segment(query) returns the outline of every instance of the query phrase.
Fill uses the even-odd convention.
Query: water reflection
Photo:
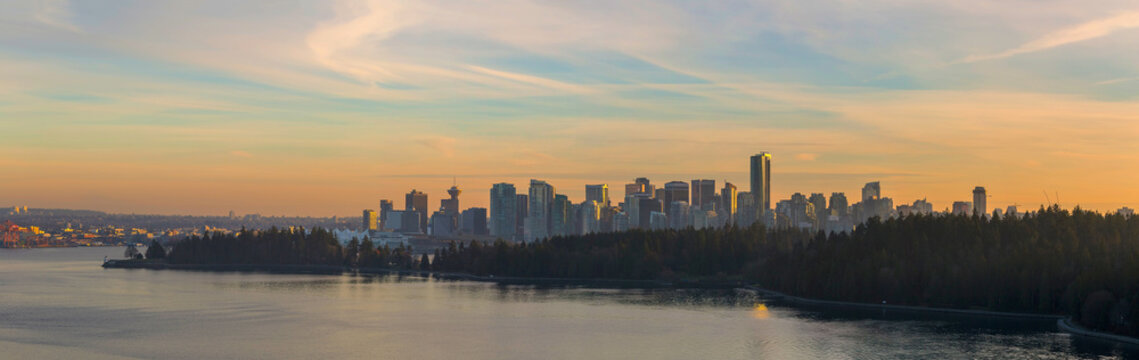
[[[597,289],[574,286],[528,286],[456,281],[397,274],[344,274],[336,275],[100,270],[101,249],[63,249],[54,252],[13,254],[0,251],[0,333],[1,358],[73,358],[79,348],[86,358],[373,358],[396,357],[502,359],[658,358],[775,359],[865,358],[1134,358],[1137,349],[1057,333],[1054,323],[868,310],[801,307],[743,292],[675,289]]]

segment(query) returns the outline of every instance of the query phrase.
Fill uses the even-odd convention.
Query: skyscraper
[[[651,197],[654,193],[655,189],[647,178],[641,177],[635,179],[634,183],[626,184],[625,196],[626,198],[633,195],[647,194]]]
[[[485,235],[488,233],[487,224],[487,208],[472,207],[465,210],[461,213],[462,222],[462,226],[461,228],[463,233],[478,235]]]
[[[562,194],[555,194],[551,204],[550,217],[550,236],[563,236],[569,234],[569,224],[571,223],[570,204],[567,196]]]
[[[373,231],[378,229],[378,217],[377,212],[371,209],[364,209],[363,212],[363,225],[364,230],[373,230]]]
[[[770,193],[771,177],[770,167],[771,155],[765,152],[762,152],[750,158],[750,183],[754,206],[756,207],[755,215],[759,218],[763,218],[771,207],[771,197]]]
[[[862,201],[866,202],[869,200],[877,200],[881,198],[881,191],[880,182],[876,181],[866,183],[862,190]]]
[[[691,206],[698,207],[704,211],[710,211],[715,210],[714,202],[715,186],[715,180],[703,179],[691,181]]]
[[[987,197],[985,188],[980,186],[976,186],[973,191],[973,209],[974,213],[978,215],[983,216],[987,215]]]
[[[848,216],[848,208],[849,206],[847,198],[843,192],[833,192],[830,197],[829,202],[829,215],[837,216],[841,218],[844,218]]]
[[[815,223],[815,229],[821,229],[829,216],[829,212],[826,206],[827,204],[827,200],[824,194],[820,193],[813,193],[808,197],[808,202],[812,204],[812,208],[814,213]]]
[[[386,221],[388,213],[394,210],[394,206],[392,200],[382,199],[380,202],[380,206],[379,217],[381,225],[380,228],[384,230],[387,226],[384,225],[385,220]]]
[[[507,183],[493,184],[490,193],[490,231],[491,235],[509,241],[514,239],[517,225],[517,220],[518,214],[516,209],[518,202],[515,185]]]
[[[586,195],[586,201],[593,201],[597,202],[597,205],[601,207],[606,207],[611,206],[610,204],[609,193],[607,184],[598,184],[596,185],[585,185]]]
[[[665,207],[666,216],[673,217],[677,215],[673,213],[672,203],[679,201],[682,201],[688,204],[689,194],[689,187],[688,183],[681,181],[672,181],[664,184],[663,191],[662,203]]]
[[[525,194],[516,194],[516,204],[515,208],[516,212],[516,218],[515,222],[516,226],[515,233],[515,241],[523,241],[525,238],[525,234],[526,220],[529,214],[529,197]]]
[[[419,219],[420,223],[419,227],[419,231],[425,233],[427,229],[428,209],[428,194],[413,189],[413,190],[406,195],[405,200],[405,211],[414,211],[420,214]]]
[[[526,221],[526,241],[532,241],[549,237],[552,224],[550,216],[555,191],[554,187],[544,181],[532,179],[529,188],[529,198],[528,215]]]
[[[736,222],[737,206],[737,199],[738,191],[735,185],[725,181],[724,187],[721,189],[720,200],[722,202],[721,209],[721,216],[726,220],[724,221]]]

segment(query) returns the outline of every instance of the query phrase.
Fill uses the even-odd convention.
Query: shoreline
[[[682,288],[741,289],[792,303],[809,305],[909,312],[935,313],[993,318],[1043,320],[1056,320],[1058,330],[1075,335],[1139,346],[1139,338],[1135,338],[1087,329],[1073,323],[1066,316],[1056,315],[993,311],[866,303],[813,299],[789,295],[784,293],[734,281],[722,282],[695,281],[687,282],[673,282],[653,280],[505,277],[481,276],[463,273],[454,273],[423,270],[402,270],[375,268],[351,268],[329,265],[266,265],[240,264],[177,264],[110,260],[102,264],[102,268],[228,272],[254,272],[300,274],[385,274],[429,277],[438,279],[495,283],[502,285],[531,285],[578,286],[608,288]]]
[[[153,262],[141,262],[117,260],[109,260],[102,264],[102,268],[125,269],[169,270],[227,272],[254,272],[300,274],[386,274],[420,276],[448,280],[459,280],[495,283],[505,285],[532,285],[581,286],[607,288],[686,288],[731,289],[743,286],[741,281],[688,281],[674,282],[655,280],[613,279],[559,278],[512,277],[481,276],[464,273],[441,272],[424,270],[406,270],[375,268],[349,268],[341,266],[329,265],[213,264],[173,264]]]
[[[1135,338],[1127,336],[1097,331],[1086,328],[1071,321],[1067,316],[1057,320],[1057,326],[1062,330],[1077,336],[1093,338],[1100,340],[1111,341],[1122,343],[1135,346],[1139,346],[1139,338]]]
[[[755,286],[745,286],[744,288],[758,292],[768,296],[785,300],[794,303],[825,306],[859,308],[864,309],[936,313],[990,317],[1044,320],[1057,320],[1065,317],[1061,315],[1056,315],[1010,312],[1005,312],[985,310],[975,310],[899,305],[853,302],[815,299],[794,296],[772,290],[765,289]]]

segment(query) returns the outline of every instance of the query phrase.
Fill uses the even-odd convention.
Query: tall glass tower
[[[755,155],[750,158],[750,179],[751,193],[754,200],[754,206],[758,208],[755,212],[756,216],[762,218],[771,207],[771,202],[770,187],[771,177],[770,170],[771,154],[764,152]]]

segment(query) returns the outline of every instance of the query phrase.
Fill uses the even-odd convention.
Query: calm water
[[[1011,358],[1137,358],[1138,350],[1058,333],[1053,322],[1000,321],[875,312],[856,312],[785,307],[753,296],[721,292],[654,290],[547,289],[398,277],[220,273],[100,269],[102,256],[121,257],[122,248],[79,248],[73,249],[0,250],[0,358],[26,359],[219,358],[270,359],[288,358],[553,359],[628,359],[633,358],[724,359]]]

